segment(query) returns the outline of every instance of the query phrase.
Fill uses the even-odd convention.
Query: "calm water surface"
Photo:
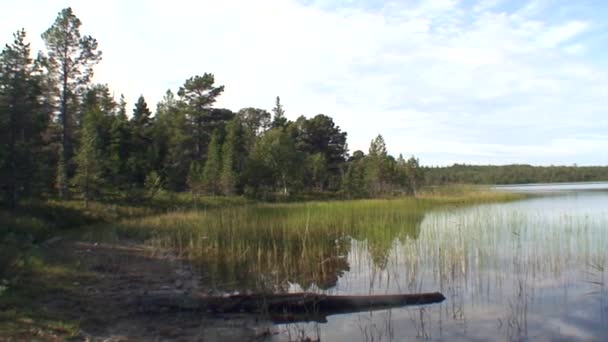
[[[384,246],[373,245],[361,238],[351,240],[349,249],[345,252],[333,282],[320,288],[308,283],[304,289],[331,294],[375,294],[441,291],[447,298],[442,304],[342,315],[329,316],[327,323],[301,323],[278,326],[282,334],[274,336],[276,340],[294,339],[299,336],[307,336],[325,341],[398,341],[418,339],[455,341],[460,340],[587,340],[608,341],[608,292],[605,268],[608,260],[608,183],[500,187],[500,190],[553,193],[515,202],[475,206],[463,208],[428,212],[416,227],[403,227],[408,231]],[[300,284],[290,283],[290,291],[303,290]]]

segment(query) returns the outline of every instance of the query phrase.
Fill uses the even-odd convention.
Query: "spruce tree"
[[[278,95],[276,98],[275,106],[272,110],[272,111],[274,115],[271,125],[272,128],[281,128],[286,126],[287,124],[287,118],[284,116],[285,112],[283,107],[280,101],[280,97]]]
[[[130,146],[128,166],[130,177],[130,182],[140,188],[144,186],[145,180],[151,166],[150,146],[151,142],[151,136],[150,128],[152,124],[150,111],[143,95],[138,98],[135,105],[131,119],[129,123],[130,129]]]
[[[138,129],[143,129],[149,127],[150,122],[151,111],[150,111],[143,95],[140,95],[135,105],[132,116],[131,121],[134,127]]]

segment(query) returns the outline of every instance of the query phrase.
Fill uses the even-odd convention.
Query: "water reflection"
[[[311,323],[287,324],[278,327],[280,333],[271,338],[277,340],[322,340],[399,341],[413,339],[444,340],[531,340],[542,339],[581,340],[608,340],[608,291],[605,285],[605,269],[608,256],[608,193],[601,191],[587,192],[566,192],[558,196],[538,197],[522,201],[427,212],[404,210],[395,207],[388,210],[352,211],[305,222],[300,230],[273,227],[270,234],[250,233],[229,240],[220,248],[201,251],[197,262],[208,283],[222,291],[290,292],[306,290],[330,294],[379,294],[441,291],[448,299],[439,305],[330,316],[324,324]]]
[[[364,276],[370,283],[368,288],[376,288],[379,282],[384,282],[391,254],[397,244],[416,239],[420,236],[420,226],[424,217],[424,211],[403,211],[396,207],[378,211],[366,210],[349,213],[347,220],[339,216],[335,219],[318,223],[325,227],[305,228],[298,230],[282,227],[269,229],[264,232],[249,233],[218,239],[222,245],[202,248],[195,253],[193,259],[201,274],[206,275],[205,283],[221,292],[261,292],[278,293],[302,291],[335,292],[340,279],[344,279],[347,275]],[[342,226],[337,230],[336,225]]]
[[[421,223],[417,234],[393,240],[381,254],[365,241],[353,240],[347,257],[350,268],[329,292],[371,294],[440,290],[448,298],[442,305],[399,309],[362,316],[335,317],[321,328],[321,340],[343,340],[345,334],[354,340],[403,340],[407,339],[454,340],[533,340],[540,339],[581,340],[608,340],[606,325],[608,294],[606,290],[604,269],[608,255],[608,194],[599,192],[537,198],[513,203],[488,205],[427,213]],[[356,334],[337,329],[339,325],[353,323],[358,326]],[[391,326],[390,332],[386,329],[380,332],[382,326]]]

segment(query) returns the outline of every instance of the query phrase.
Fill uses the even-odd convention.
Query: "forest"
[[[517,184],[540,183],[583,182],[591,182],[604,181],[608,180],[608,167],[604,166],[535,166],[522,164],[504,165],[475,165],[455,164],[448,167],[423,167],[423,171],[425,175],[425,184],[432,185],[457,184]]]
[[[153,111],[142,96],[138,98],[133,109],[128,110],[124,96],[114,99],[109,85],[92,83],[94,68],[103,58],[95,38],[80,33],[81,22],[69,7],[60,12],[52,26],[41,35],[47,49],[33,56],[24,30],[16,31],[13,42],[2,50],[0,61],[0,180],[4,201],[13,208],[23,198],[56,197],[63,199],[74,197],[90,200],[115,200],[142,201],[160,191],[182,192],[188,191],[195,195],[243,195],[258,199],[286,198],[303,193],[340,195],[348,198],[374,196],[396,192],[412,194],[422,184],[423,178],[417,159],[392,158],[388,155],[383,138],[379,135],[372,141],[367,155],[360,150],[348,155],[347,136],[329,115],[319,114],[312,117],[299,116],[295,121],[288,120],[278,95],[271,112],[258,108],[243,108],[236,112],[213,106],[226,87],[216,84],[213,73],[192,76],[178,89],[168,91]]]
[[[235,111],[213,106],[225,90],[225,86],[216,84],[214,74],[206,73],[188,78],[179,89],[169,90],[153,110],[142,95],[136,101],[133,109],[127,108],[125,96],[115,99],[109,85],[92,83],[95,66],[103,59],[96,39],[80,32],[81,22],[69,7],[59,13],[53,25],[41,35],[46,49],[33,54],[24,29],[16,32],[12,43],[6,45],[0,55],[0,182],[3,202],[13,208],[24,198],[78,198],[87,203],[92,200],[139,202],[152,198],[160,192],[188,192],[195,196],[238,195],[264,200],[289,199],[311,196],[319,198],[359,198],[414,194],[421,186],[455,183],[480,183],[487,184],[608,180],[608,167],[535,167],[523,165],[497,166],[481,166],[421,167],[417,157],[390,156],[381,134],[372,139],[368,152],[348,150],[347,135],[329,115],[300,116],[294,121],[288,120],[281,99],[277,96],[272,109],[246,108]]]

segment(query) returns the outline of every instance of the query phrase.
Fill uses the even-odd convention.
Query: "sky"
[[[108,84],[117,97],[123,93],[131,105],[142,93],[153,109],[168,88],[176,92],[188,77],[209,72],[215,75],[216,83],[226,87],[215,106],[237,110],[244,107],[273,108],[275,96],[280,96],[288,118],[328,114],[348,135],[349,149],[367,151],[371,139],[382,133],[390,154],[416,155],[423,165],[479,164],[588,165],[608,165],[608,21],[608,0],[407,0],[395,1],[367,0],[202,0],[198,1],[120,0],[18,0],[0,4],[0,43],[10,43],[13,31],[25,27],[34,50],[45,49],[39,35],[51,26],[60,9],[71,6],[82,22],[81,32],[97,39],[104,58],[95,70],[95,82]]]

